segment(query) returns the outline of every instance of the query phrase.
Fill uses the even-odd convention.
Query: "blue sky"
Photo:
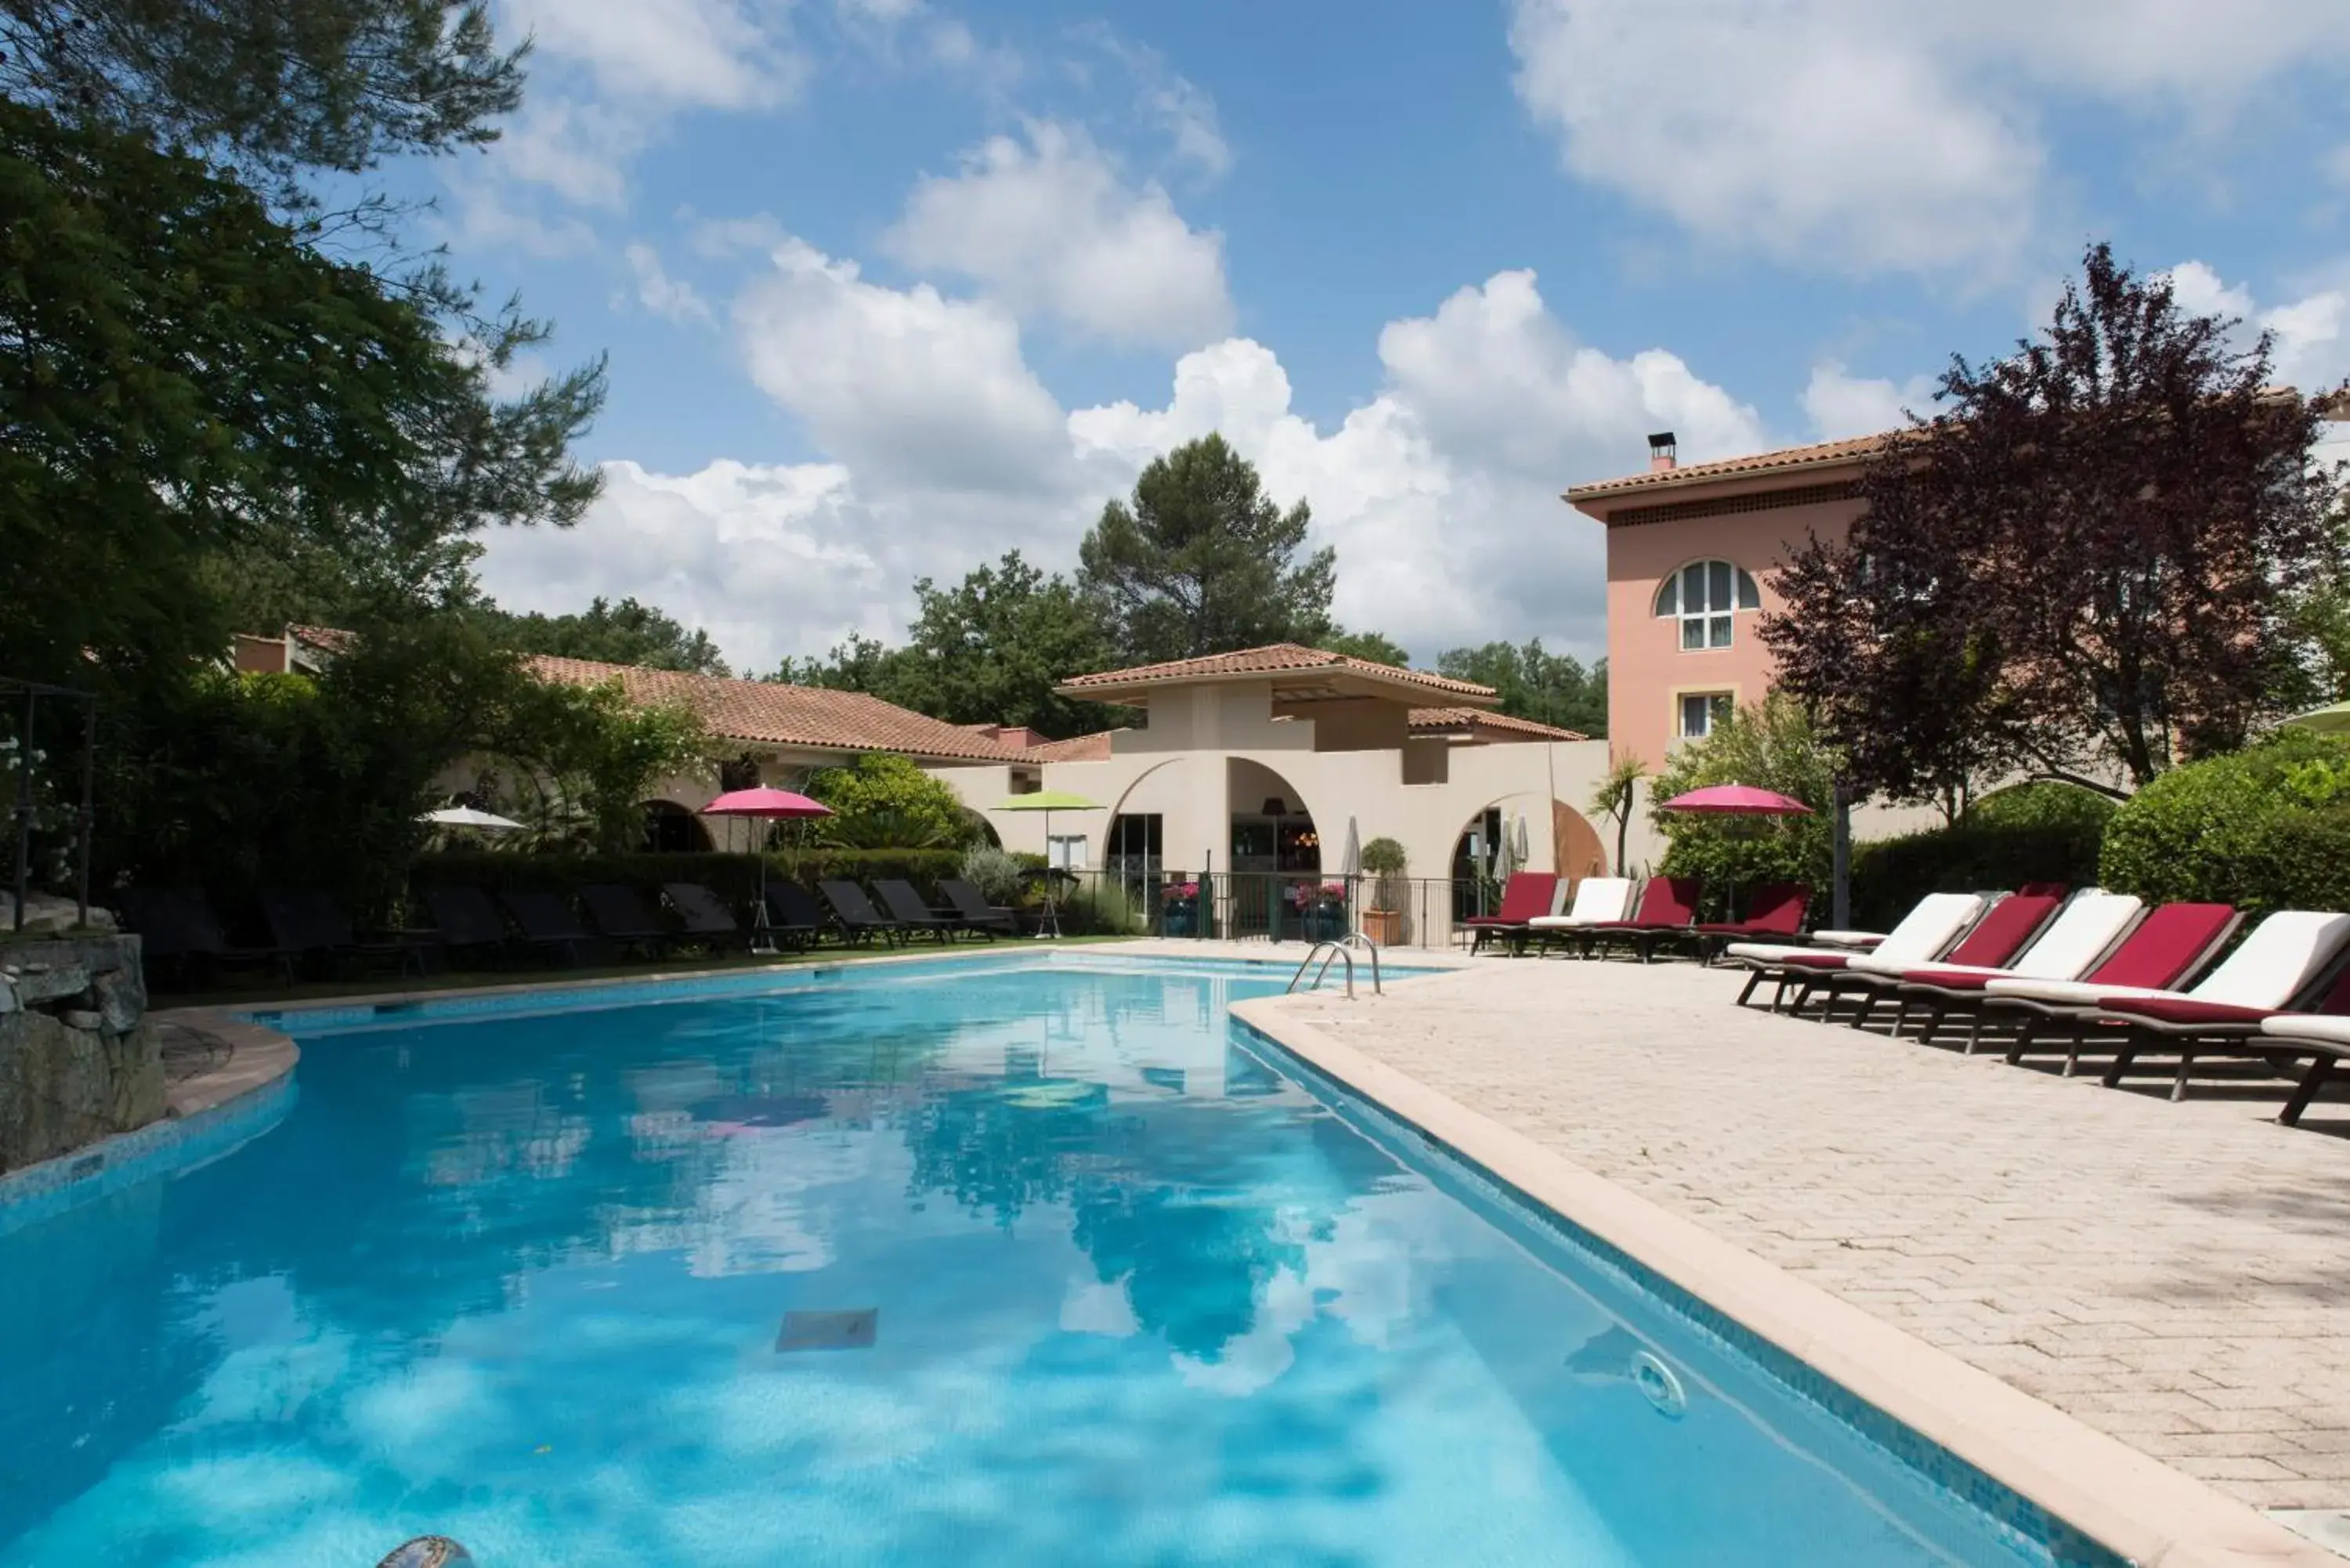
[[[2313,386],[2350,376],[2350,28],[2316,0],[1978,0],[1968,7],[1870,0],[1492,0],[1088,6],[1060,0],[499,0],[502,29],[536,39],[527,101],[492,150],[390,171],[396,188],[432,194],[456,267],[560,324],[536,370],[608,351],[612,395],[582,454],[606,466],[608,494],[578,529],[494,537],[484,576],[504,602],[555,611],[630,592],[709,628],[743,670],[901,627],[916,576],[952,576],[1009,547],[1066,567],[1084,527],[1155,452],[1220,428],[1339,551],[1341,618],[1395,636],[1423,660],[1459,642],[1537,636],[1588,655],[1602,646],[1600,531],[1555,499],[1566,485],[1641,466],[1647,430],[1675,428],[1687,460],[1885,427],[1954,350],[1991,355],[2032,327],[2089,238],[2280,335],[2282,377]]]

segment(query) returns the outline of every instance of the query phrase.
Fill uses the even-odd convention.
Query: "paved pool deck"
[[[2135,1093],[2077,1078],[1731,1005],[1744,975],[1688,965],[1489,959],[1466,975],[1435,978],[1352,1002],[1327,993],[1263,1003],[1896,1327],[2258,1509],[2350,1510],[2350,1102],[2320,1102],[2300,1129],[2273,1125],[2286,1088],[2273,1079],[2207,1086],[2172,1105],[2165,1077]]]

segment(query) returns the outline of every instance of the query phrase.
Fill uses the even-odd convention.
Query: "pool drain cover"
[[[1687,1413],[1687,1396],[1679,1378],[1662,1360],[1651,1353],[1644,1350],[1634,1353],[1627,1371],[1632,1383],[1652,1407],[1669,1417],[1678,1419]]]
[[[789,1312],[785,1314],[776,1345],[779,1353],[812,1350],[869,1348],[875,1344],[878,1331],[878,1308],[843,1311]]]

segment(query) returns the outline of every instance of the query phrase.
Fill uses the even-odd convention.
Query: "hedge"
[[[2147,899],[2226,902],[2255,914],[2282,909],[2350,909],[2350,740],[2286,731],[2259,746],[2173,769],[2147,784],[2115,814],[2106,831],[2100,872],[2106,886]]]
[[[2097,884],[2101,831],[2093,820],[2012,826],[1962,820],[1956,826],[1855,845],[1851,876],[1851,916],[1857,929],[1888,929],[1921,897],[1929,892],[2011,889],[2028,881],[2061,881],[2076,888]]]
[[[649,891],[671,881],[697,882],[710,887],[732,906],[746,910],[755,897],[760,875],[757,856],[722,852],[609,855],[546,854],[452,849],[422,855],[412,864],[411,888],[472,885],[494,892],[511,889],[544,889],[570,895],[585,884],[620,883]],[[799,853],[766,855],[768,880],[809,884],[823,878],[840,877],[868,883],[876,877],[902,877],[929,892],[941,877],[958,876],[962,854],[956,850],[812,848]]]

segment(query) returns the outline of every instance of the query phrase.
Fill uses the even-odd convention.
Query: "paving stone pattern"
[[[2260,1508],[2350,1508],[2350,1102],[2321,1102],[2297,1130],[2271,1123],[2286,1086],[2255,1073],[2169,1104],[2166,1074],[2136,1093],[2020,1065],[1731,1006],[1743,976],[1690,966],[1492,959],[1475,977],[1397,986],[1383,999],[1298,996],[1285,1003],[1338,1039],[2137,1448]]]

